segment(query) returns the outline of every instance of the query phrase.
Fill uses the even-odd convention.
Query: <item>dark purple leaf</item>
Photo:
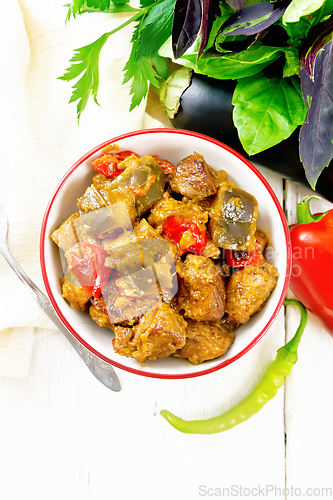
[[[246,0],[226,0],[227,3],[236,11],[240,10],[241,9],[245,6]]]
[[[176,0],[172,30],[172,45],[174,56],[176,59],[182,56],[186,51],[194,42],[196,39],[201,26],[202,12],[201,0]]]
[[[213,23],[216,17],[220,14],[219,1],[217,0],[202,0],[202,21],[200,30],[201,38],[200,46],[198,52],[198,56],[199,58],[207,44],[210,31]]]
[[[231,16],[222,27],[221,32],[222,36],[237,35],[253,35],[267,28],[273,24],[282,16],[286,9],[286,5],[285,4],[277,6],[265,1],[260,3],[250,5],[245,7]]]
[[[304,166],[306,176],[312,188],[314,189],[319,176],[323,170],[330,162],[333,157],[333,51],[333,43],[331,40],[317,56],[314,71],[314,81],[304,69],[300,69],[300,74],[303,97],[308,109],[307,117],[300,131],[300,156]]]
[[[306,43],[302,49],[300,57],[300,67],[305,70],[312,79],[314,79],[314,72],[315,62],[317,57],[319,53],[332,38],[333,34],[333,19],[332,17],[327,20],[311,28],[306,39]]]

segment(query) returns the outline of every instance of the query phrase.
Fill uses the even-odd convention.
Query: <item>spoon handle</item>
[[[95,377],[103,384],[110,389],[116,392],[120,391],[121,387],[118,377],[112,366],[101,359],[92,353],[85,347],[77,341],[73,335],[68,331],[59,319],[54,310],[50,301],[46,296],[29,277],[12,256],[7,246],[2,246],[0,249],[0,253],[19,278],[33,293],[36,300],[39,305],[55,325],[60,330],[76,351]]]

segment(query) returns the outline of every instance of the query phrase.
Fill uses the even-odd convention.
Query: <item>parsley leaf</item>
[[[138,38],[138,51],[137,58],[153,56],[157,56],[160,48],[170,36],[175,4],[176,0],[160,0],[153,4],[144,18],[140,27],[140,32]]]
[[[84,13],[91,12],[117,13],[124,12],[130,12],[139,10],[127,5],[130,0],[119,0],[115,1],[111,0],[72,0],[71,3],[66,5],[68,8],[68,12],[66,17],[66,21],[69,21],[71,17],[76,18],[76,16]]]
[[[124,23],[113,30],[104,34],[94,42],[88,45],[75,50],[76,53],[69,62],[75,63],[65,70],[68,72],[58,78],[68,82],[78,77],[83,73],[82,77],[73,86],[73,91],[69,103],[79,100],[77,107],[77,116],[79,121],[82,112],[85,108],[91,93],[94,97],[94,101],[98,104],[97,99],[97,95],[99,84],[99,58],[100,52],[109,37],[110,36],[137,19],[144,13],[139,11]]]
[[[158,54],[159,49],[169,36],[171,29],[175,0],[158,0],[138,10],[135,15],[112,31],[104,34],[92,44],[77,49],[71,61],[73,63],[60,78],[68,82],[82,76],[73,86],[73,91],[69,103],[74,102],[78,100],[77,109],[78,122],[91,94],[98,105],[97,96],[99,84],[99,58],[100,52],[109,36],[120,30],[132,22],[140,20],[134,32],[132,39],[132,48],[130,56],[124,68],[125,74],[123,84],[132,79],[131,89],[132,99],[130,110],[135,108],[147,94],[149,81],[153,86],[158,86],[160,78],[166,79],[168,75],[168,66],[165,59]],[[99,9],[103,8],[106,13],[112,4],[111,0],[73,0],[69,7],[71,13],[74,17],[90,9]],[[121,3],[118,8],[125,8],[130,7]]]
[[[146,19],[144,16],[137,25],[132,38],[132,48],[130,56],[124,68],[125,74],[123,84],[126,83],[132,79],[130,93],[132,96],[130,111],[140,104],[142,100],[146,95],[148,91],[148,82],[157,87],[160,77],[167,78],[168,72],[168,66],[164,58],[158,55],[157,49],[150,50],[147,56],[139,54],[140,38]]]

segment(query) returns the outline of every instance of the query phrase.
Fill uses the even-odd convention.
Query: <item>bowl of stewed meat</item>
[[[72,166],[56,188],[46,209],[42,225],[40,244],[41,269],[47,293],[59,318],[74,337],[92,352],[108,363],[136,374],[162,378],[183,378],[201,375],[217,370],[235,361],[255,345],[270,327],[280,310],[288,287],[291,261],[289,231],[282,209],[270,185],[256,168],[239,154],[220,142],[201,134],[175,129],[152,129],[132,132],[113,138],[90,151]]]

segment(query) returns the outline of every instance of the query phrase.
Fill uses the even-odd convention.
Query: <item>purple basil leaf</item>
[[[175,59],[180,58],[194,42],[200,29],[202,17],[202,11],[201,0],[176,0],[172,30],[172,46]]]
[[[198,52],[198,58],[202,53],[207,44],[212,25],[216,17],[220,14],[219,1],[217,0],[202,0],[202,21],[200,30],[201,38],[200,46]]]
[[[307,117],[300,131],[300,156],[304,166],[306,176],[312,188],[315,189],[316,183],[322,171],[330,162],[333,156],[333,46],[332,40],[317,56],[314,71],[314,80],[311,79],[307,72],[303,69],[300,70],[300,74],[303,97],[308,109]]]
[[[253,4],[245,7],[231,16],[222,27],[221,33],[223,36],[234,35],[253,35],[267,28],[273,24],[282,16],[286,9],[286,5],[285,4],[278,6],[265,1],[264,2]]]
[[[241,9],[245,6],[246,0],[226,0],[226,1],[230,6],[231,7],[236,11],[240,10]]]
[[[306,71],[313,81],[314,77],[314,72],[315,62],[317,57],[319,53],[332,38],[333,34],[333,18],[331,17],[327,20],[322,22],[315,26],[311,28],[306,39],[306,43],[303,47],[300,56],[300,67]]]

